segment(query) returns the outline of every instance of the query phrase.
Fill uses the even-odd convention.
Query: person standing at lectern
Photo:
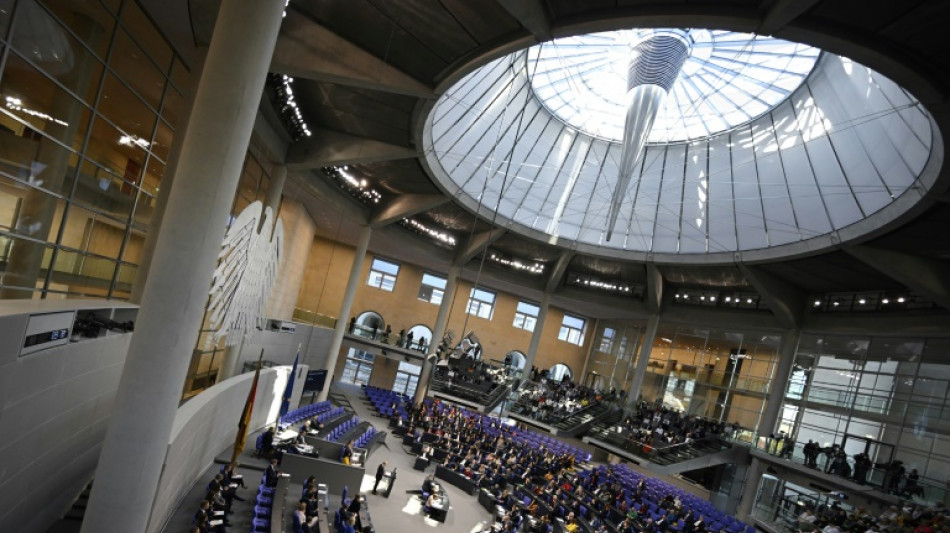
[[[378,466],[376,473],[375,479],[375,483],[373,489],[373,494],[377,494],[377,490],[380,483],[385,474],[385,468],[388,462],[384,461]]]

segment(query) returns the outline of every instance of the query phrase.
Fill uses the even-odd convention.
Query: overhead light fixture
[[[818,307],[820,306],[822,302],[820,300],[816,300],[813,305],[815,306],[813,307]]]
[[[883,298],[882,300],[882,304],[889,304],[889,302],[890,302],[888,298]]]
[[[752,304],[753,300],[751,298],[747,298],[746,303],[748,304]]]
[[[715,302],[716,300],[716,296],[710,296],[710,301],[711,301]]]
[[[725,302],[729,303],[730,301],[731,303],[731,298],[732,297],[729,296],[725,297]]]
[[[897,300],[898,303],[903,303],[905,302],[905,298],[901,296],[902,297],[898,297]]]
[[[862,298],[857,302],[862,305],[863,305],[867,303],[866,299]]]

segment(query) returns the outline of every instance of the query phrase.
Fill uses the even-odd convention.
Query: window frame
[[[400,268],[401,265],[380,257],[374,257],[370,267],[370,271],[365,285],[389,292],[394,292]],[[382,269],[390,265],[394,267],[395,273]],[[379,268],[377,268],[377,263],[381,263]]]
[[[586,319],[565,313],[562,318],[562,323],[558,335],[558,340],[580,346],[584,344],[587,321]],[[573,324],[566,324],[566,322],[575,320],[580,322],[580,328]]]
[[[420,287],[417,296],[418,299],[435,305],[441,305],[444,298],[447,285],[447,279],[431,272],[424,272],[420,283]],[[427,277],[441,280],[441,287],[427,282]],[[429,297],[427,298],[424,297],[424,289],[428,289]],[[436,294],[438,291],[438,297],[436,300]]]
[[[516,306],[512,327],[523,330],[533,332],[537,324],[537,320],[540,313],[540,305],[534,303],[529,301],[520,300]],[[523,309],[523,306],[529,306],[533,308],[534,314],[530,314],[531,309]]]
[[[475,287],[471,287],[470,294],[466,307],[466,313],[474,316],[488,320],[492,320],[495,304],[497,300],[497,293],[486,289]],[[491,296],[490,300],[484,299],[484,296]],[[475,296],[483,296],[478,298]]]

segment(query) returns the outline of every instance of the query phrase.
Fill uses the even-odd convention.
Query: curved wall
[[[253,378],[253,373],[245,373],[219,383],[195,396],[178,409],[168,446],[164,468],[154,500],[148,528],[149,533],[159,533],[179,504],[190,505],[181,500],[218,455],[229,455],[236,435],[237,427]],[[289,366],[261,370],[249,431],[249,435],[267,424],[276,422],[284,389],[291,370]],[[308,369],[307,365],[298,365],[290,409],[295,409],[299,403]],[[249,437],[245,448],[253,449],[256,443]],[[254,483],[253,473],[244,472],[249,478],[247,483]]]

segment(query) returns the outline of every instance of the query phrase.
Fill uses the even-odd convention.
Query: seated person
[[[238,485],[242,488],[246,488],[248,486],[244,483],[243,476],[236,472],[236,463],[232,462],[222,467],[221,472],[223,475],[224,481],[227,486],[231,486],[236,489]]]
[[[318,517],[316,516],[311,517],[307,516],[307,504],[301,501],[294,512],[293,521],[294,532],[305,533],[313,533],[319,531],[318,521]]]
[[[356,527],[355,529],[356,520],[356,516],[350,516],[349,518],[343,521],[342,533],[356,533]]]
[[[440,498],[437,493],[433,492],[429,494],[423,508],[426,515],[428,515],[438,506],[440,502]]]
[[[262,436],[261,446],[261,450],[262,454],[266,456],[270,456],[273,452],[273,444],[275,433],[274,427],[268,427]]]

